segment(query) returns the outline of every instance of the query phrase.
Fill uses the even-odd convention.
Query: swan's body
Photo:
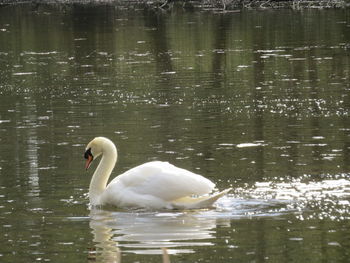
[[[90,142],[86,148],[85,157],[87,159],[86,168],[88,168],[93,159],[102,154],[102,158],[91,180],[89,190],[89,196],[91,205],[112,205],[120,207],[141,207],[158,209],[161,208],[178,208],[182,209],[193,208],[204,208],[211,207],[215,201],[227,193],[230,189],[211,195],[207,195],[214,189],[215,184],[202,176],[177,167],[166,162],[155,161],[146,163],[131,169],[120,175],[115,178],[107,185],[108,180],[117,160],[117,151],[113,142],[106,138],[102,137],[97,137]]]

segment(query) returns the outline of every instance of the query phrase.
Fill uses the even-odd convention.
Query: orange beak
[[[89,169],[90,166],[93,160],[93,156],[92,155],[88,155],[88,157],[85,164],[85,168],[86,170]]]

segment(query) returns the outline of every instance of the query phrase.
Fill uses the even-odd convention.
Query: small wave
[[[296,215],[296,217],[302,220],[309,219],[320,219],[345,220],[350,219],[350,201],[350,179],[348,174],[342,174],[340,175],[328,175],[316,179],[310,175],[305,175],[299,178],[276,178],[272,181],[257,182],[252,186],[247,186],[235,189],[234,198],[221,200],[218,204],[219,209],[226,210],[230,208],[235,209],[236,213],[235,216],[276,216],[287,213]]]

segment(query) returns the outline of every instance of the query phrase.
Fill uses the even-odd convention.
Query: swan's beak
[[[90,155],[89,154],[87,161],[86,159],[85,168],[86,170],[89,169],[90,166],[93,160],[93,157]]]
[[[86,171],[90,166],[93,160],[93,156],[91,152],[91,148],[90,148],[87,150],[86,151],[84,155],[85,160],[86,159],[85,167]]]

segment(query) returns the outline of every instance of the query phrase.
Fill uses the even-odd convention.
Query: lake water
[[[237,13],[191,12],[178,7],[167,12],[107,5],[22,5],[0,6],[0,262],[118,262],[120,256],[123,262],[162,262],[162,247],[167,247],[172,262],[347,262],[350,256],[350,84],[350,9],[328,10],[283,10],[245,11]],[[218,189],[233,187],[231,194],[219,200],[214,210],[185,211],[103,210],[89,209],[87,195],[89,182],[96,164],[86,173],[83,156],[85,146],[94,136],[107,136],[118,145],[119,159],[114,175],[147,161],[163,160],[203,175],[217,183]]]

